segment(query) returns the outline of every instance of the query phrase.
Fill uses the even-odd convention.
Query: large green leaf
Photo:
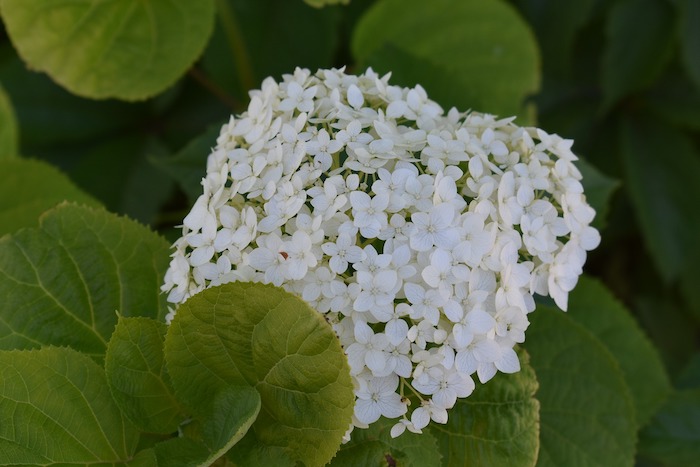
[[[621,98],[643,89],[651,84],[661,73],[672,56],[674,48],[674,13],[672,7],[665,0],[624,0],[615,4],[608,18],[607,30],[608,44],[603,57],[602,68],[602,85],[605,98],[605,105],[609,107]]]
[[[671,389],[670,382],[659,355],[628,310],[597,280],[582,276],[570,296],[568,314],[575,321],[583,326],[596,337],[611,353],[619,364],[633,400],[636,412],[636,420],[639,427],[646,425],[653,415],[663,403]]]
[[[700,172],[700,160],[692,141],[680,131],[661,122],[649,119],[625,120],[622,130],[622,154],[627,174],[627,186],[649,250],[665,280],[671,281],[677,278],[700,247],[696,236],[700,229],[700,211],[696,202],[700,199],[700,187],[695,176]]]
[[[0,351],[0,465],[49,465],[74,466],[91,464],[110,465],[128,460],[136,449],[139,433],[122,415],[110,395],[103,369],[88,357],[69,348],[44,348],[40,350]]]
[[[547,466],[576,465],[581,466],[632,466],[634,461],[636,436],[636,422],[631,398],[621,370],[612,355],[590,332],[557,309],[541,306],[530,317],[531,322],[525,347],[531,356],[531,363],[537,375],[539,386],[537,397],[540,403],[540,449],[537,466]]]
[[[370,425],[368,429],[355,428],[352,433],[351,441],[341,446],[329,467],[346,467],[378,465],[391,465],[389,459],[393,460],[395,464],[407,467],[438,467],[442,465],[443,457],[440,452],[436,438],[427,430],[420,434],[415,434],[407,431],[396,438],[391,437],[390,430],[397,421],[383,418]]]
[[[169,246],[162,238],[141,225],[102,210],[65,204],[53,209],[42,216],[39,228],[21,230],[15,234],[0,239],[0,316],[0,348],[28,348],[46,345],[67,345],[98,358],[104,357],[107,343],[117,321],[116,311],[127,317],[140,315],[163,318],[167,310],[165,297],[159,293],[159,285],[167,267]]]
[[[2,85],[0,85],[0,160],[16,157],[18,154],[18,133],[16,120],[11,103]]]
[[[124,318],[120,317],[115,330],[110,339],[105,356],[105,369],[110,388],[115,401],[128,418],[141,430],[154,433],[171,433],[176,431],[179,424],[185,418],[181,413],[181,408],[173,393],[165,367],[163,347],[167,327],[165,323],[142,317]]]
[[[96,207],[100,205],[97,201],[74,185],[69,178],[53,166],[41,161],[17,158],[9,160],[0,160],[0,236],[17,231],[21,228],[37,226],[40,215],[63,201],[70,201]]]
[[[214,0],[125,0],[114,2],[95,0],[1,0],[0,6],[8,33],[19,54],[32,68],[47,72],[54,80],[74,93],[85,97],[98,98],[114,97],[129,100],[143,99],[159,93],[177,80],[202,52],[212,31],[214,19]]]
[[[178,397],[196,413],[206,413],[218,393],[232,386],[253,386],[261,395],[262,409],[253,427],[255,436],[262,444],[284,448],[290,456],[309,465],[323,465],[331,459],[350,423],[354,402],[348,363],[336,335],[322,316],[297,297],[270,285],[243,283],[233,283],[208,289],[192,297],[180,307],[168,330],[165,347],[167,367]]]
[[[649,426],[640,433],[640,451],[642,455],[655,459],[666,465],[679,466],[696,466],[700,457],[700,388],[677,391],[669,399],[662,409],[657,413]]]
[[[503,116],[516,115],[524,116],[524,99],[537,90],[539,83],[538,53],[535,39],[526,24],[510,6],[501,1],[464,0],[459,2],[440,0],[429,2],[418,0],[387,0],[373,4],[355,28],[352,43],[352,51],[362,67],[369,65],[381,72],[393,71],[392,78],[399,84],[411,86],[419,83],[426,89],[429,95],[447,108],[455,106],[462,110],[472,109]]]
[[[448,412],[449,420],[445,426],[432,425],[429,431],[438,439],[445,466],[484,465],[533,466],[538,459],[540,427],[539,404],[534,396],[538,386],[538,382],[526,352],[520,352],[521,371],[513,375],[499,374],[486,384],[478,386],[472,395],[467,398],[459,400],[455,407]]]

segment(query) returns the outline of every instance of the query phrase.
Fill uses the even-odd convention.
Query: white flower
[[[387,223],[387,215],[385,211],[388,206],[389,200],[389,196],[386,194],[377,195],[371,198],[366,193],[358,191],[354,191],[350,193],[349,197],[352,208],[352,213],[354,220],[354,225],[360,229],[360,233],[366,238],[375,238]]]
[[[319,170],[326,171],[332,167],[332,155],[338,152],[343,146],[342,142],[335,140],[331,140],[329,135],[326,129],[321,129],[318,134],[315,140],[309,141],[306,145],[306,150],[307,154],[314,156],[314,162]]]
[[[306,232],[299,230],[294,233],[289,241],[285,242],[284,249],[286,263],[286,267],[285,271],[287,276],[291,279],[300,280],[305,276],[309,268],[317,265],[317,259],[312,250],[312,244],[311,239]]]
[[[412,319],[422,319],[435,327],[438,323],[440,315],[439,307],[444,306],[447,302],[445,296],[435,289],[426,289],[420,285],[413,283],[407,283],[403,285],[406,297],[411,304],[410,315]]]
[[[377,320],[385,322],[388,321],[393,313],[395,295],[393,290],[398,279],[396,271],[390,270],[383,270],[375,274],[361,270],[357,274],[357,282],[362,289],[353,304],[354,311],[363,312],[369,311]]]
[[[367,380],[361,379],[362,383],[360,389],[356,391],[357,401],[355,407],[355,415],[360,422],[371,424],[378,420],[380,416],[384,416],[388,418],[396,418],[401,416],[407,411],[407,407],[402,401],[400,396],[396,392],[399,380],[397,376],[389,376],[385,377],[371,377]]]
[[[428,251],[434,246],[445,249],[449,249],[455,246],[459,239],[459,233],[457,228],[451,224],[455,216],[454,208],[450,205],[445,203],[435,207],[428,213],[422,212],[418,212],[411,215],[411,219],[414,225],[414,229],[410,238],[410,246],[417,251]]]
[[[399,420],[399,422],[395,424],[392,428],[390,432],[391,437],[395,438],[401,435],[407,428],[410,432],[419,434],[423,432],[415,427],[412,422],[404,418]]]
[[[385,351],[389,345],[389,341],[385,334],[382,333],[374,334],[371,328],[363,321],[356,321],[354,330],[355,340],[347,349],[348,360],[352,370],[356,375],[364,370],[365,366],[373,373],[382,371],[386,365],[388,356]]]
[[[305,90],[296,82],[291,82],[287,87],[287,97],[279,105],[279,110],[284,111],[282,112],[291,111],[297,109],[301,112],[308,112],[312,111],[314,106],[313,99],[317,90],[316,85]]]
[[[269,77],[253,92],[247,111],[224,124],[207,161],[201,194],[184,220],[162,288],[172,306],[166,320],[171,322],[180,304],[205,288],[233,281],[269,282],[303,298],[329,320],[347,354],[357,397],[351,428],[365,428],[382,416],[401,419],[391,429],[392,437],[408,431],[419,432],[431,422],[447,423],[447,410],[473,390],[473,373],[484,383],[498,372],[511,373],[521,369],[514,346],[525,339],[529,313],[535,308],[534,293],[549,295],[562,310],[583,271],[587,252],[598,246],[601,234],[591,226],[595,213],[586,200],[570,141],[535,128],[519,128],[512,119],[452,109],[446,115],[419,85],[412,89],[389,85],[389,74],[381,77],[370,69],[360,76],[347,75],[344,70],[296,70],[280,83]],[[420,407],[409,408],[404,390],[422,394]]]
[[[447,410],[434,404],[432,400],[431,400],[414,410],[411,417],[411,421],[416,429],[421,429],[426,427],[431,420],[441,424],[446,424],[448,419]]]
[[[345,272],[349,263],[355,263],[364,259],[365,253],[360,247],[356,245],[352,238],[348,235],[341,234],[334,242],[329,242],[322,245],[323,252],[330,257],[330,269],[336,273],[341,274]]]

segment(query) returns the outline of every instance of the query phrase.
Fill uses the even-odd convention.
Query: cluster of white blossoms
[[[320,70],[312,75],[308,69],[298,69],[279,83],[269,77],[252,93],[248,111],[225,124],[208,159],[203,192],[185,219],[163,287],[170,302],[177,305],[204,288],[233,281],[256,281],[280,286],[304,299],[331,322],[347,354],[355,386],[354,427],[366,427],[382,416],[398,420],[391,433],[396,437],[407,429],[418,433],[431,422],[446,423],[448,410],[474,390],[473,374],[485,383],[499,371],[512,374],[521,368],[513,346],[524,341],[529,313],[535,309],[533,294],[550,295],[559,307],[566,310],[568,294],[577,282],[589,250],[596,248],[601,237],[590,225],[595,213],[586,202],[570,141],[490,115],[451,109],[446,115],[419,85],[412,89],[389,85],[389,76],[379,76],[370,69],[360,76],[348,75],[342,69]]]

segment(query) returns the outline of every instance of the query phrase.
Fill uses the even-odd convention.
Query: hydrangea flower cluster
[[[225,124],[208,159],[202,194],[185,219],[163,287],[171,303],[178,304],[207,287],[233,281],[270,282],[300,296],[332,323],[346,351],[355,385],[354,427],[366,427],[382,416],[398,420],[391,433],[396,437],[407,429],[418,433],[431,422],[446,423],[448,410],[474,390],[473,374],[485,383],[498,372],[513,373],[521,368],[513,346],[524,341],[529,313],[535,309],[533,294],[550,295],[561,309],[566,309],[568,296],[582,271],[587,252],[598,246],[600,235],[590,225],[595,213],[586,202],[570,141],[490,115],[452,109],[445,113],[420,86],[410,89],[389,85],[389,75],[379,76],[370,69],[358,76],[345,74],[343,69],[318,70],[297,69],[280,83],[268,77],[260,90],[251,91],[248,111]]]

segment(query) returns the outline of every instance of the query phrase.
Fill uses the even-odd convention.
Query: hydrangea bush
[[[379,76],[370,69],[358,77],[336,69],[316,71],[297,69],[280,83],[268,77],[251,95],[248,111],[225,124],[208,159],[202,194],[186,217],[162,289],[167,292],[173,318],[179,304],[207,287],[234,281],[254,281],[274,284],[302,297],[331,322],[346,352],[354,380],[356,401],[352,427],[366,427],[382,416],[397,420],[392,437],[408,430],[418,433],[432,421],[444,424],[457,399],[469,396],[475,386],[473,376],[485,383],[499,371],[510,374],[521,369],[514,346],[524,341],[529,313],[535,309],[534,294],[548,295],[565,311],[568,294],[576,284],[589,251],[599,245],[599,233],[590,225],[595,213],[587,203],[569,141],[536,128],[516,126],[514,119],[452,109],[446,113],[420,86],[410,89],[389,84],[389,75]]]

